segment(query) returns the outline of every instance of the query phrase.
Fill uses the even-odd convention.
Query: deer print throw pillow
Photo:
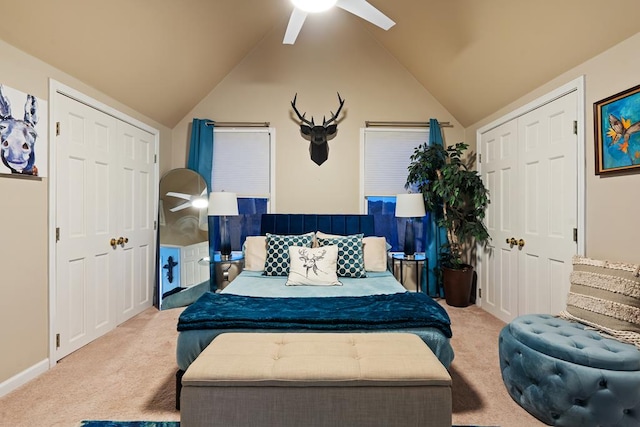
[[[338,279],[336,270],[337,268],[338,246],[333,245],[317,248],[310,248],[298,246],[290,246],[289,251],[290,269],[286,285],[291,286],[301,285],[324,286],[341,286],[342,284]]]

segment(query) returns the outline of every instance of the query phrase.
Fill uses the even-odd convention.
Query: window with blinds
[[[240,197],[251,197],[270,198],[272,187],[272,151],[271,131],[267,129],[222,129],[214,129],[212,177],[212,190],[234,192]]]
[[[273,129],[261,128],[215,128],[214,133],[212,174],[212,191],[224,191],[237,193],[238,199],[239,216],[228,217],[232,250],[240,251],[247,235],[259,235],[261,215],[273,209],[274,179],[274,155],[275,151],[274,133]]]
[[[408,173],[407,169],[410,163],[410,158],[416,147],[428,141],[428,129],[388,129],[366,128],[364,132],[363,145],[363,156],[364,174],[363,181],[364,197],[377,196],[394,196],[400,193],[406,193],[405,186]]]
[[[376,235],[384,236],[392,247],[391,251],[401,251],[403,246],[404,232],[406,225],[406,218],[395,218],[396,195],[407,192],[405,186],[411,157],[416,147],[428,141],[429,133],[428,128],[412,128],[392,129],[366,128],[363,132],[362,161],[363,169],[361,186],[365,203],[366,213],[375,216]],[[417,221],[415,225],[416,239],[416,250],[420,252],[424,250],[423,222]]]

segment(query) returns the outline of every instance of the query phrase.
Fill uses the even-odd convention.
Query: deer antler
[[[344,104],[345,100],[341,98],[339,93],[337,93],[340,105],[336,113],[334,115],[331,111],[329,112],[333,115],[332,116],[328,121],[324,120],[324,116],[323,119],[323,126],[325,126],[336,120]]]
[[[325,254],[327,253],[326,249],[323,249],[322,253],[318,255],[314,255],[310,258],[308,257],[308,253],[307,249],[301,248],[298,251],[301,260],[308,261],[315,261],[323,259]]]
[[[294,99],[291,103],[292,107],[300,120],[308,125],[312,127],[315,126],[312,116],[311,121],[310,121],[305,118],[306,112],[305,113],[301,115],[297,109],[295,105],[297,98],[297,92],[294,97]]]
[[[324,256],[326,253],[327,252],[325,248],[320,255],[314,255],[313,258],[315,260],[320,260],[324,258]]]

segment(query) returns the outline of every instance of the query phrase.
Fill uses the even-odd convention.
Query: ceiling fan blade
[[[191,199],[191,195],[186,194],[182,193],[172,192],[167,192],[166,195],[168,196],[189,200]]]
[[[307,12],[305,12],[297,8],[294,8],[291,15],[284,38],[283,44],[294,44],[296,39],[307,16]]]
[[[170,212],[174,212],[178,211],[191,207],[191,202],[186,202],[184,203],[168,210],[172,211]]]
[[[389,29],[396,24],[395,22],[389,18],[365,0],[338,0],[335,5],[355,15],[360,17],[385,30]]]

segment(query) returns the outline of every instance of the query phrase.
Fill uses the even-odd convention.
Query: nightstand
[[[398,252],[390,252],[391,264],[391,270],[396,278],[405,288],[406,277],[412,270],[415,271],[415,283],[417,292],[421,292],[421,280],[423,267],[426,265],[427,272],[429,259],[425,255],[425,253],[415,253],[415,255],[411,257],[407,257],[404,253]],[[426,289],[429,289],[429,278],[427,274],[426,279]],[[398,267],[398,272],[396,271],[396,267]],[[407,274],[405,276],[405,270]]]
[[[244,267],[244,258],[241,251],[233,251],[228,259],[222,260],[219,252],[215,252],[213,261],[215,274],[215,281],[212,280],[212,291],[215,286],[215,291],[218,292],[225,288],[230,283],[241,273]],[[210,261],[209,257],[206,257],[199,261],[209,263]]]
[[[242,252],[232,252],[228,260],[222,260],[219,252],[216,252],[214,256],[214,268],[216,276],[216,281],[217,287],[216,291],[220,291],[233,281],[237,275],[241,273],[244,267],[244,258]]]

